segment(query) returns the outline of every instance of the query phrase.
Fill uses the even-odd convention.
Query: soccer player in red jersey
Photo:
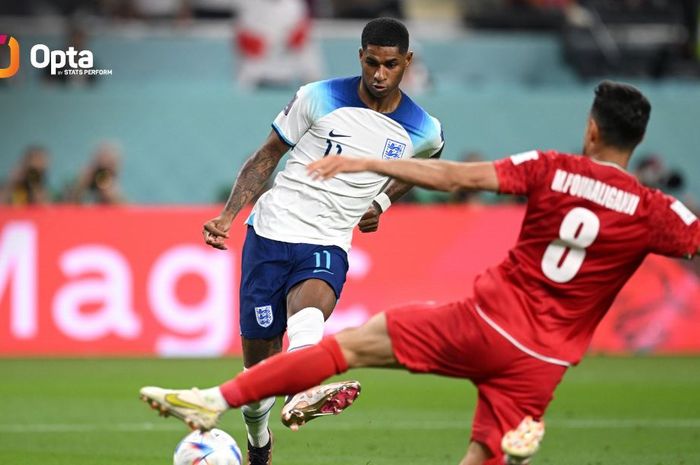
[[[585,132],[583,155],[530,151],[493,162],[468,163],[408,160],[389,161],[329,156],[308,166],[311,175],[324,180],[339,173],[371,171],[427,188],[448,191],[479,189],[527,196],[528,204],[518,241],[501,264],[485,271],[475,280],[473,297],[441,305],[409,305],[377,314],[362,326],[325,339],[318,346],[272,358],[214,389],[208,391],[142,388],[142,396],[156,407],[181,418],[195,427],[211,428],[225,408],[235,408],[265,396],[297,393],[316,385],[328,377],[358,367],[401,367],[411,371],[471,379],[479,391],[470,444],[461,465],[528,463],[538,447],[545,429],[541,420],[567,368],[580,362],[596,328],[622,287],[649,253],[691,258],[700,251],[700,222],[680,201],[643,185],[625,170],[634,149],[643,138],[650,113],[650,103],[632,86],[606,81],[598,85]],[[282,414],[299,418],[299,425],[317,416],[339,411],[354,399],[354,395],[317,387],[299,395]]]

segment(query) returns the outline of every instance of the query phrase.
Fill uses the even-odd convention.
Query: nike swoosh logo
[[[351,137],[350,135],[336,134],[335,135],[334,130],[331,130],[329,133],[329,137],[335,137],[339,138],[344,137]]]
[[[186,401],[180,398],[178,394],[166,394],[164,400],[170,404],[176,407],[186,408],[202,412],[209,413],[218,413],[212,410]]]
[[[327,270],[321,269],[317,269],[312,272],[314,273],[325,273],[334,274],[334,273]]]

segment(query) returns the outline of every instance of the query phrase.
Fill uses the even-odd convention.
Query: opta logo
[[[30,52],[31,64],[36,68],[40,69],[49,67],[51,76],[57,76],[112,75],[112,69],[94,69],[94,60],[92,51],[88,50],[78,50],[71,46],[66,50],[52,50],[47,46],[43,44],[37,44],[32,47]]]
[[[7,44],[10,50],[10,58],[9,65],[4,68],[0,68],[0,78],[9,78],[16,74],[19,69],[20,61],[20,51],[19,42],[14,37],[2,34],[0,34],[0,46]]]
[[[91,50],[77,50],[71,46],[66,50],[52,50],[44,44],[37,44],[30,49],[30,59],[32,66],[40,69],[50,67],[51,76],[60,75],[70,76],[75,75],[112,75],[112,69],[93,69],[94,59]],[[10,50],[10,62],[6,68],[0,68],[0,78],[9,78],[18,72],[20,65],[20,50],[19,43],[14,37],[4,34],[0,34],[0,46],[7,44]]]
[[[91,69],[93,65],[93,55],[91,51],[87,50],[78,51],[74,47],[70,46],[67,51],[59,50],[50,50],[45,44],[37,44],[31,48],[31,64],[37,68],[44,68],[50,65],[51,75],[56,75],[58,70],[63,68],[67,65],[72,69]]]

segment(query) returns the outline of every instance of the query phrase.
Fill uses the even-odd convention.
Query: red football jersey
[[[589,157],[551,152],[530,151],[495,162],[500,192],[528,196],[528,204],[517,243],[500,265],[487,270],[475,280],[475,298],[482,317],[523,350],[554,362],[578,363],[589,344],[596,327],[611,305],[619,291],[650,252],[682,258],[693,256],[700,245],[700,222],[681,202],[656,190],[645,187],[633,176],[616,165],[595,161]]]

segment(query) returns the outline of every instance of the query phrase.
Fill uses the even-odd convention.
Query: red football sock
[[[319,384],[329,377],[348,371],[348,364],[337,341],[333,336],[324,339],[317,345],[291,352],[278,354],[258,364],[219,386],[224,398],[231,407],[237,408],[241,406],[270,396],[295,394],[309,388]]]

